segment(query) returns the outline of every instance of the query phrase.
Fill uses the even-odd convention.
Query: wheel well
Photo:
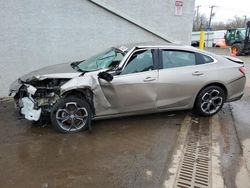
[[[200,90],[196,96],[195,103],[196,103],[197,98],[201,91],[207,87],[212,86],[217,86],[221,88],[221,90],[222,88],[225,93],[225,100],[227,100],[227,98],[228,92],[226,87],[224,87],[226,86],[220,83],[216,82],[214,83],[212,83],[208,84],[202,88]]]
[[[62,96],[63,97],[67,97],[71,95],[76,96],[79,98],[84,98],[89,104],[92,111],[93,115],[95,114],[95,110],[94,106],[93,97],[94,96],[92,91],[88,88],[83,88],[85,89],[76,89],[65,92]]]

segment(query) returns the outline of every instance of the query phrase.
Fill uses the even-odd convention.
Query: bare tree
[[[199,15],[201,14],[196,14],[193,24],[193,31],[197,31],[206,30],[207,25],[208,23],[208,19],[205,14]]]
[[[242,28],[246,27],[245,22],[245,21],[244,17],[234,16],[234,19],[233,19],[227,24],[226,25],[227,28],[225,29],[236,28]]]
[[[224,30],[236,28],[245,28],[247,20],[250,20],[245,16],[240,17],[238,16],[234,16],[234,18],[227,21],[213,22],[211,25],[211,29],[214,30]],[[194,22],[193,31],[197,31],[206,30],[208,25],[208,19],[205,14],[200,15],[199,17],[195,16]],[[196,20],[198,19],[199,21]],[[196,24],[198,23],[199,25]]]
[[[202,14],[200,17],[200,26],[199,30],[201,31],[202,30],[206,30],[208,25],[209,20],[208,19],[205,14]]]
[[[218,22],[214,22],[212,25],[212,29],[215,30],[225,30],[227,27],[226,23],[222,21]]]

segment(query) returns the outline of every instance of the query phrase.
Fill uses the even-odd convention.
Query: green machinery
[[[248,55],[250,52],[250,43],[249,39],[250,31],[250,21],[247,22],[247,26],[246,28],[234,29],[228,29],[225,35],[225,42],[227,46],[231,46],[231,50],[235,52],[237,56],[244,55]]]

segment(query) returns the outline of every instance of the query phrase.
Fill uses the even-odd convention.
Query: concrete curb
[[[188,133],[190,121],[191,121],[191,117],[188,115],[187,114],[181,125],[180,132],[178,136],[177,141],[175,147],[173,151],[172,161],[168,170],[166,179],[164,181],[162,188],[169,188],[174,187],[176,178],[178,173],[179,168],[181,159],[182,159],[183,151]]]
[[[234,126],[236,135],[239,142],[240,147],[242,152],[242,159],[243,163],[241,167],[241,173],[242,173],[246,176],[248,177],[248,183],[250,186],[250,169],[248,168],[247,161],[247,157],[245,155],[245,147],[243,142],[239,135],[239,130],[237,128],[238,126],[236,125],[237,123],[234,112],[232,104],[229,103],[229,107],[230,107],[231,114],[233,121]],[[240,179],[239,175],[238,178],[239,179]],[[239,180],[238,183],[239,185]]]
[[[220,188],[224,188],[224,182],[222,172],[220,159],[221,155],[220,151],[219,140],[222,134],[221,133],[221,125],[219,124],[219,120],[218,115],[214,115],[216,116],[213,116],[211,126],[211,146],[212,144],[211,153],[211,179],[212,179],[211,183],[212,187]]]

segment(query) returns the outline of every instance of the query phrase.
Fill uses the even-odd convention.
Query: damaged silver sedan
[[[26,119],[34,121],[51,121],[54,128],[58,131],[64,133],[85,130],[91,127],[91,121],[95,119],[99,119],[131,115],[176,110],[193,109],[198,114],[202,116],[211,116],[217,113],[222,107],[225,102],[239,100],[242,96],[246,81],[244,64],[241,60],[230,57],[224,57],[213,54],[190,47],[186,46],[179,46],[170,44],[158,45],[144,45],[139,45],[115,47],[109,49],[85,60],[71,63],[55,65],[38,70],[28,74],[20,78],[13,83],[10,88],[10,94],[13,94],[19,111]]]

